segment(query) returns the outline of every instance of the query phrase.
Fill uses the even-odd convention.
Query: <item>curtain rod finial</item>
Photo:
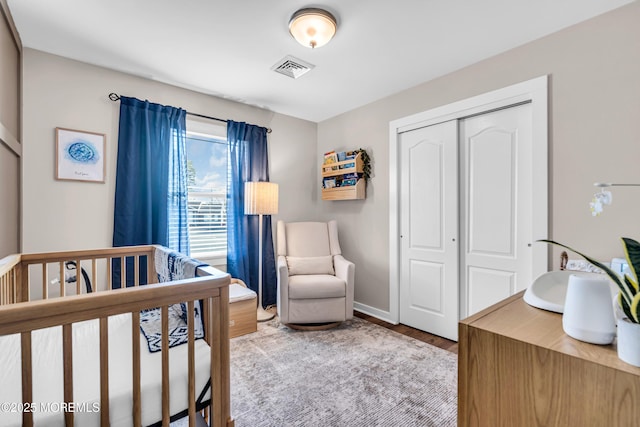
[[[120,100],[120,96],[113,92],[108,95],[108,96],[111,101],[116,101]]]

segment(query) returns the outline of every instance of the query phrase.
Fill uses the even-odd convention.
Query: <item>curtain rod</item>
[[[186,114],[194,116],[213,120],[228,123],[228,120],[200,114],[187,111]],[[117,94],[112,92],[108,96],[110,100],[115,102],[116,101],[120,100],[120,96]],[[271,133],[272,132],[272,128],[265,128],[267,129],[267,133]]]

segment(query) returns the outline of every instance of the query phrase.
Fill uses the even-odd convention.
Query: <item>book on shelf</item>
[[[356,155],[357,157],[358,151],[353,150],[355,151],[347,151],[345,154],[345,160],[348,160],[355,159]]]
[[[363,174],[362,173],[358,173],[352,172],[354,173],[347,173],[342,175],[341,178],[344,179],[350,179],[354,178],[357,179],[361,178]]]
[[[334,178],[324,178],[323,181],[323,188],[332,188],[336,187],[336,179]]]
[[[357,185],[358,179],[362,178],[363,174],[361,173],[347,173],[342,175],[333,177],[327,177],[323,179],[323,189],[345,187]]]
[[[338,157],[335,151],[331,151],[324,154],[324,163],[322,163],[326,165],[328,164],[337,163],[338,161]]]
[[[352,163],[348,163],[340,165],[339,164],[339,169],[345,169],[354,168],[355,166],[355,162],[350,162]]]

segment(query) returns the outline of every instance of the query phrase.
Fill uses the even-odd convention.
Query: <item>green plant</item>
[[[357,150],[360,154],[361,152],[361,156],[363,163],[363,175],[365,179],[365,180],[369,180],[371,173],[370,158],[368,154],[365,149],[361,148]]]
[[[640,294],[638,282],[638,272],[640,272],[640,243],[632,239],[626,238],[621,238],[632,277],[626,274],[622,278],[615,272],[605,265],[590,257],[572,248],[554,241],[543,239],[538,241],[556,245],[574,252],[579,255],[592,264],[604,271],[619,288],[618,303],[629,320],[634,323],[640,323]]]

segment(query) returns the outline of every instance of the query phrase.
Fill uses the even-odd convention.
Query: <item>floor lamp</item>
[[[245,182],[244,193],[244,211],[245,215],[259,215],[259,251],[258,274],[258,297],[257,320],[261,322],[272,319],[275,315],[264,310],[262,300],[262,267],[263,251],[262,247],[263,225],[263,215],[270,215],[278,213],[278,184],[267,182]]]

